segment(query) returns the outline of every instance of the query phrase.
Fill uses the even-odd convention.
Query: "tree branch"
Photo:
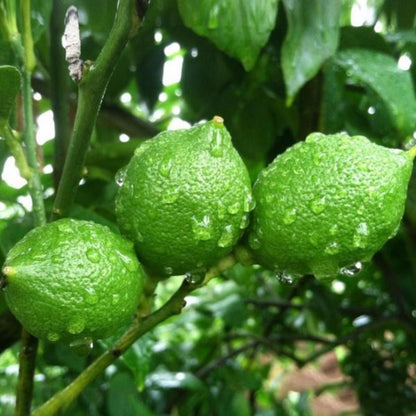
[[[52,219],[57,219],[66,216],[75,196],[93,129],[108,82],[115,66],[137,22],[135,19],[134,0],[120,0],[113,27],[97,60],[90,68],[85,70],[79,85],[78,106],[71,138],[61,180],[57,192],[53,210]]]

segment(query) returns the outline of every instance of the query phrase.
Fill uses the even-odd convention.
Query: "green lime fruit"
[[[135,242],[137,252],[142,263],[151,273],[161,277],[202,270],[215,264],[221,257],[230,252],[249,222],[249,213],[254,207],[249,176],[246,168],[239,155],[232,145],[231,138],[220,117],[216,116],[213,120],[186,130],[167,131],[144,143],[138,148],[126,168],[122,171],[116,203],[117,220],[122,233]]]
[[[52,341],[75,342],[85,339],[96,339],[108,337],[131,320],[138,305],[143,288],[144,275],[135,254],[133,244],[111,231],[108,227],[87,221],[63,219],[58,221],[33,229],[8,252],[2,273],[6,276],[5,299],[10,309],[26,330],[34,336]]]
[[[317,277],[330,277],[344,270],[348,275],[349,266],[358,262],[367,261],[397,232],[404,210],[407,188],[412,169],[413,153],[395,149],[389,149],[375,144],[361,136],[351,137],[343,133],[328,135],[313,132],[304,141],[296,144],[277,157],[259,176],[254,186],[253,193],[257,203],[248,242],[258,263],[281,274],[291,276],[313,274]]]

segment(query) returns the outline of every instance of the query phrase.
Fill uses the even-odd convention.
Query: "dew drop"
[[[162,203],[165,204],[171,204],[175,202],[176,202],[179,197],[179,189],[172,189],[170,190],[166,190],[163,194],[161,198]]]
[[[138,231],[136,231],[136,241],[139,242],[143,242],[144,240],[144,238],[142,234]]]
[[[113,306],[117,305],[120,301],[120,295],[118,294],[113,294],[112,297],[111,302]]]
[[[62,265],[64,262],[64,260],[62,256],[57,254],[51,257],[51,260],[52,264],[57,265]]]
[[[218,201],[217,206],[217,211],[218,219],[222,220],[223,219],[225,218],[227,211],[227,210],[224,204],[220,201]]]
[[[234,241],[234,236],[231,225],[227,225],[224,230],[219,239],[217,243],[218,247],[219,247],[223,248],[232,246]]]
[[[236,202],[230,205],[229,205],[227,210],[229,214],[234,215],[238,213],[240,209],[240,203],[238,202]]]
[[[129,272],[134,272],[138,270],[138,262],[136,261],[132,258],[118,251],[117,253],[126,268]]]
[[[323,159],[323,154],[319,153],[315,153],[317,154],[314,154],[313,159],[313,163],[317,166],[319,166],[321,163]]]
[[[60,335],[57,333],[53,332],[49,332],[47,335],[47,339],[52,342],[56,342],[60,339]]]
[[[339,228],[337,224],[335,224],[331,226],[329,230],[330,235],[334,236],[335,235],[338,233],[338,228]]]
[[[251,211],[255,208],[256,204],[256,203],[251,193],[248,193],[244,201],[243,208],[244,212],[247,213]]]
[[[218,27],[219,21],[219,14],[220,8],[218,4],[215,4],[210,10],[208,18],[208,28],[211,29],[215,29]]]
[[[292,284],[294,279],[292,275],[284,271],[276,271],[276,277],[279,281],[280,283],[287,284]]]
[[[241,221],[239,227],[242,230],[246,228],[247,228],[247,227],[249,223],[249,215],[245,214],[244,214],[241,219]]]
[[[171,276],[173,273],[173,268],[169,266],[165,266],[167,267],[164,267],[164,271],[166,275]]]
[[[331,242],[324,250],[325,253],[330,255],[334,255],[338,253],[339,251],[339,247],[338,243],[334,241],[335,242]]]
[[[361,222],[357,227],[353,236],[353,245],[358,248],[364,248],[367,246],[369,233],[368,226],[366,222]]]
[[[219,129],[215,129],[214,132],[211,142],[211,146],[209,150],[210,154],[214,157],[222,157],[223,155],[223,143],[222,139],[221,132]]]
[[[67,329],[69,333],[74,334],[74,335],[77,334],[81,333],[84,329],[85,328],[85,324],[84,321],[80,320],[74,320],[69,324]]]
[[[282,219],[282,220],[285,225],[289,225],[294,223],[296,220],[297,215],[297,211],[296,208],[293,208],[293,209],[286,211]]]
[[[324,195],[323,197],[315,199],[310,203],[310,208],[314,214],[319,214],[323,212],[325,210],[326,206],[326,199]]]
[[[93,263],[98,263],[100,262],[101,258],[100,252],[96,249],[92,248],[88,248],[86,252],[86,255],[89,261],[90,261]]]
[[[318,247],[319,243],[319,234],[313,233],[309,236],[309,241],[313,247]]]
[[[98,301],[98,296],[94,288],[87,288],[86,290],[85,299],[87,303],[91,305],[95,305]]]
[[[250,247],[255,250],[260,248],[262,244],[257,234],[253,232],[249,235],[248,242]]]
[[[163,177],[168,178],[170,177],[172,166],[172,159],[168,159],[163,161],[162,161],[159,166],[159,172]]]
[[[202,219],[200,222],[194,215],[192,218],[192,228],[194,236],[197,240],[199,240],[203,241],[210,240],[212,237],[212,226],[210,217],[206,214]]]
[[[69,344],[70,349],[77,355],[80,356],[87,356],[93,348],[93,342],[92,338],[88,337],[82,337],[84,338],[77,339],[73,341]]]
[[[120,186],[122,186],[124,182],[127,170],[127,168],[125,167],[123,168],[118,170],[115,176],[116,183]]]
[[[202,282],[204,278],[204,274],[202,273],[193,273],[189,272],[185,274],[187,282],[190,284],[198,284]]]
[[[348,266],[342,267],[339,271],[340,274],[345,276],[350,277],[354,276],[357,274],[362,270],[363,266],[361,262],[357,262],[353,264]]]

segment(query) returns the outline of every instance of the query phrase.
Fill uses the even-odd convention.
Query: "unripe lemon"
[[[361,136],[350,137],[345,134],[324,135],[319,133],[313,133],[303,142],[296,144],[277,157],[260,175],[254,186],[254,194],[257,204],[248,241],[257,261],[268,268],[291,275],[313,274],[319,278],[334,275],[343,268],[360,261],[367,261],[395,234],[403,214],[407,188],[412,168],[413,155],[409,152],[382,147]]]
[[[249,176],[245,165],[232,145],[230,136],[223,123],[223,119],[217,116],[213,120],[186,130],[166,131],[140,146],[124,171],[116,202],[116,211],[118,223],[122,232],[135,242],[140,261],[155,275],[164,276],[189,272],[209,267],[230,251],[248,224],[248,213],[254,207]]]
[[[134,251],[133,244],[101,225],[90,222],[70,219],[63,219],[32,230],[9,251],[2,271],[6,277],[5,298],[10,309],[26,330],[34,336],[54,341],[70,342],[85,339],[97,339],[109,336],[131,320],[136,310],[143,287],[144,276]]]

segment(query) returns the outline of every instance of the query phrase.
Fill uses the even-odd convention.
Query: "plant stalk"
[[[35,226],[40,226],[46,224],[46,217],[36,149],[32,101],[31,75],[35,65],[35,58],[33,48],[33,42],[31,29],[30,0],[22,0],[21,6],[22,20],[22,32],[23,50],[19,48],[22,52],[21,60],[22,64],[23,79],[22,88],[24,131],[24,139],[26,147],[26,152],[27,164],[31,170],[31,174],[28,181],[30,195],[32,199],[34,220]],[[16,408],[15,412],[16,416],[26,416],[30,414],[30,410],[33,392],[33,386],[38,340],[23,329],[21,340],[21,348],[19,358],[19,372],[16,396]]]
[[[95,63],[84,70],[83,76],[79,83],[78,103],[74,126],[62,175],[58,188],[54,204],[52,216],[53,220],[67,216],[74,199],[82,171],[91,136],[105,91],[113,70],[127,42],[137,23],[135,19],[134,0],[120,0],[113,27],[105,44]]]

